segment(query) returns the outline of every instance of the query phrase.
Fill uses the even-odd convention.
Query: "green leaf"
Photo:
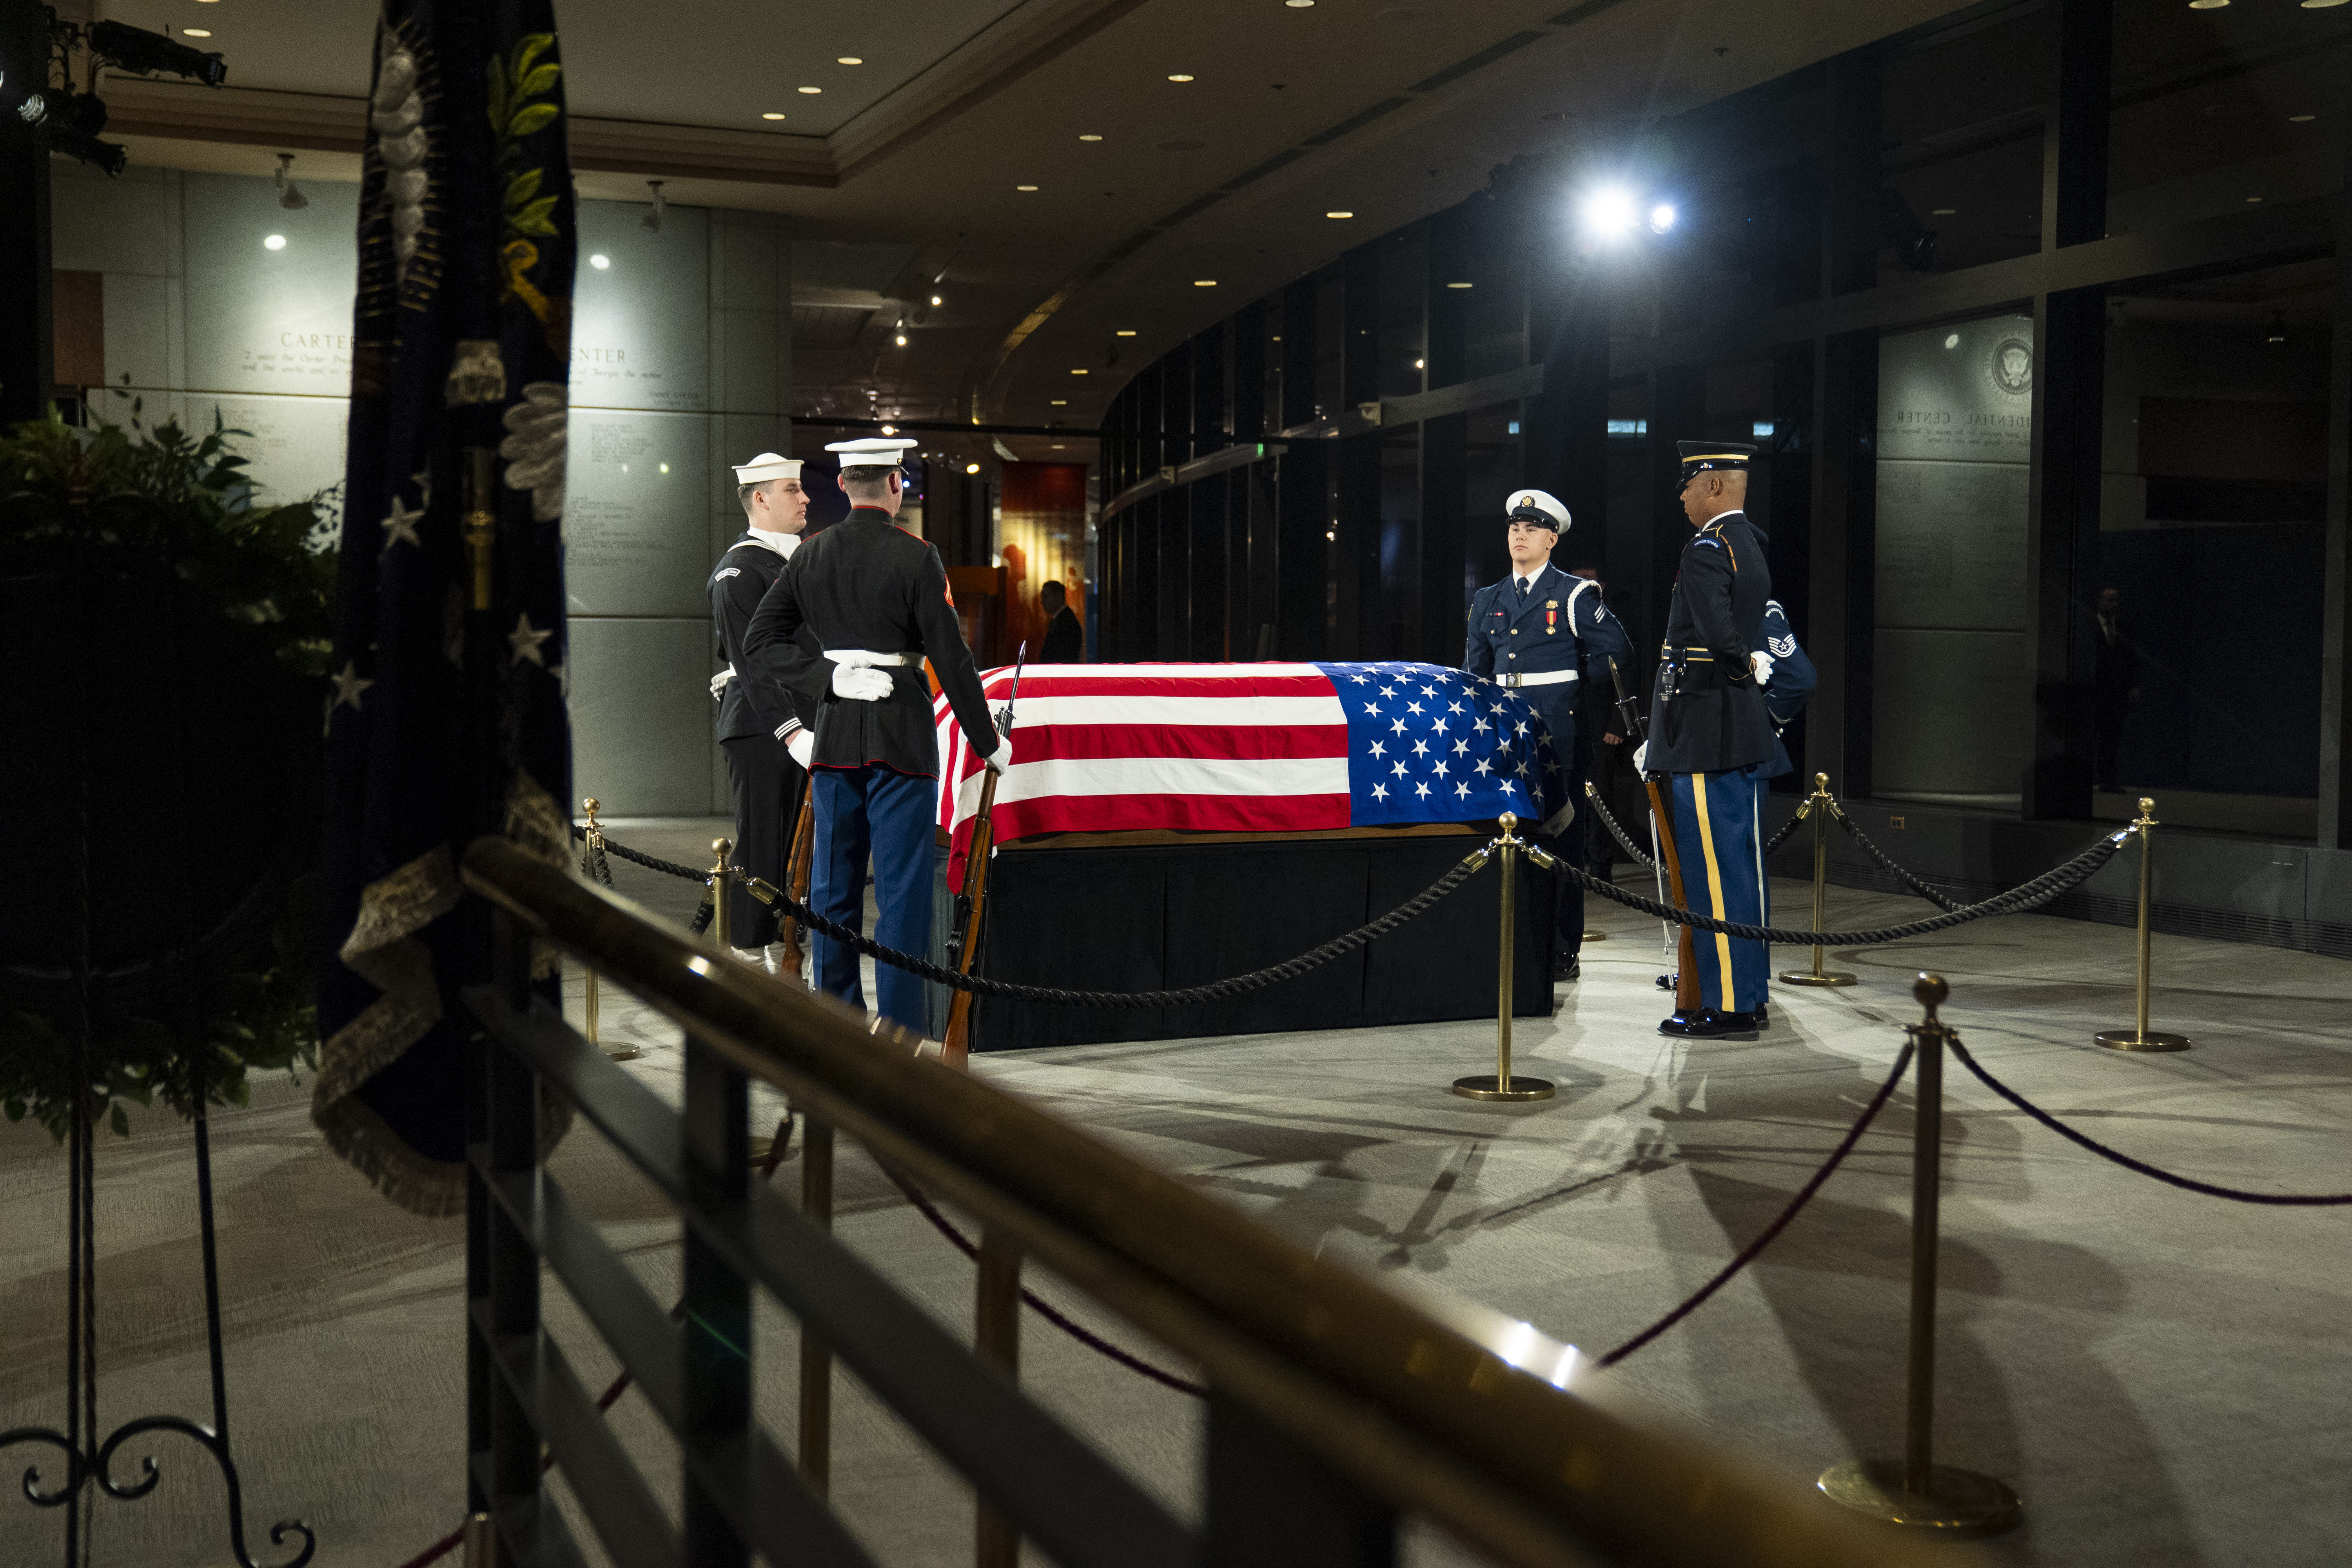
[[[532,168],[513,179],[508,186],[504,199],[504,209],[511,213],[525,205],[536,195],[543,178],[544,169]]]
[[[513,53],[511,69],[514,78],[519,80],[524,78],[536,58],[554,44],[554,35],[551,33],[538,33],[525,36],[518,41]]]
[[[561,75],[561,67],[556,64],[551,63],[537,67],[517,82],[516,96],[519,100],[541,97],[553,89]]]
[[[114,1103],[110,1107],[108,1118],[109,1124],[117,1135],[125,1138],[130,1137],[130,1126],[127,1115],[121,1104]]]
[[[499,62],[493,59],[488,65],[488,116],[494,131],[504,123],[509,113],[507,78]]]
[[[557,119],[561,111],[557,106],[545,103],[535,103],[523,106],[516,110],[508,123],[506,133],[509,138],[518,139],[534,133]]]
[[[509,226],[516,231],[526,235],[555,236],[558,232],[551,220],[551,214],[559,198],[551,196],[540,198],[513,216]]]

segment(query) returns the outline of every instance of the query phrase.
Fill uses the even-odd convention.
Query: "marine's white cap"
[[[785,458],[772,452],[763,452],[744,464],[732,466],[739,486],[762,483],[778,479],[799,479],[803,464],[801,459]]]
[[[1536,489],[1522,489],[1511,493],[1507,510],[1507,515],[1511,520],[1525,520],[1563,533],[1571,526],[1571,516],[1568,509],[1549,493]]]
[[[825,450],[840,455],[841,466],[845,468],[866,467],[897,467],[903,461],[903,454],[919,444],[911,438],[867,437],[848,441],[827,444]]]

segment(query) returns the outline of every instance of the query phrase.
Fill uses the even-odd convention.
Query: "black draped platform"
[[[1171,843],[1118,842],[1119,835],[1025,841],[1000,851],[992,864],[979,972],[992,978],[1061,987],[1138,992],[1193,986],[1285,961],[1377,918],[1421,892],[1491,835],[1419,829],[1299,838],[1216,835]],[[1499,865],[1493,861],[1435,906],[1393,932],[1293,981],[1202,1005],[1114,1011],[982,999],[976,1008],[972,1048],[987,1050],[1495,1017],[1498,1004]],[[1552,879],[1520,858],[1516,927],[1515,1016],[1549,1016]]]

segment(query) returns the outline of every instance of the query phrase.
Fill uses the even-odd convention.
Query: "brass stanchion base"
[[[1794,970],[1781,973],[1777,978],[1778,983],[1800,987],[1837,987],[1857,984],[1857,977],[1849,972],[1825,972],[1817,974],[1809,970]]]
[[[1902,1462],[1892,1460],[1870,1460],[1843,1463],[1822,1473],[1817,1483],[1822,1494],[1848,1509],[1895,1524],[1943,1531],[1955,1536],[1990,1535],[2014,1528],[2021,1520],[2021,1505],[2013,1491],[2000,1480],[1972,1471],[1938,1465],[1930,1468],[1929,1496],[1916,1499],[1904,1491]]]
[[[2144,1036],[2133,1030],[2119,1029],[2096,1033],[2094,1037],[2095,1045],[2113,1049],[2139,1052],[2168,1052],[2192,1049],[2190,1038],[2181,1035],[2151,1030]]]
[[[1551,1098],[1555,1092],[1555,1086],[1549,1081],[1515,1075],[1506,1084],[1495,1075],[1477,1075],[1455,1079],[1451,1090],[1460,1097],[1483,1100],[1525,1101]]]
[[[1601,942],[1608,940],[1609,933],[1605,931],[1589,930],[1582,933],[1581,942]]]
[[[643,1054],[639,1049],[634,1047],[624,1047],[604,1052],[608,1059],[614,1062],[624,1062],[639,1059]]]

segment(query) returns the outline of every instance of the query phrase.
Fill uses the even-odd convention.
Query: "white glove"
[[[1646,773],[1646,741],[1636,747],[1633,755],[1633,764],[1637,773]]]
[[[722,700],[725,689],[729,681],[733,679],[735,672],[731,665],[711,677],[709,684],[709,691],[714,701]]]
[[[786,742],[788,752],[793,761],[805,771],[812,767],[814,752],[814,732],[804,726],[793,731]]]
[[[983,759],[985,765],[992,771],[1002,776],[1010,766],[1013,753],[1013,743],[1009,736],[1001,736],[997,747]]]
[[[1776,661],[1770,654],[1759,651],[1751,653],[1750,661],[1757,686],[1760,689],[1769,684]]]
[[[874,701],[887,698],[895,688],[891,677],[879,668],[845,665],[836,665],[831,682],[833,692],[845,699],[862,701]]]

